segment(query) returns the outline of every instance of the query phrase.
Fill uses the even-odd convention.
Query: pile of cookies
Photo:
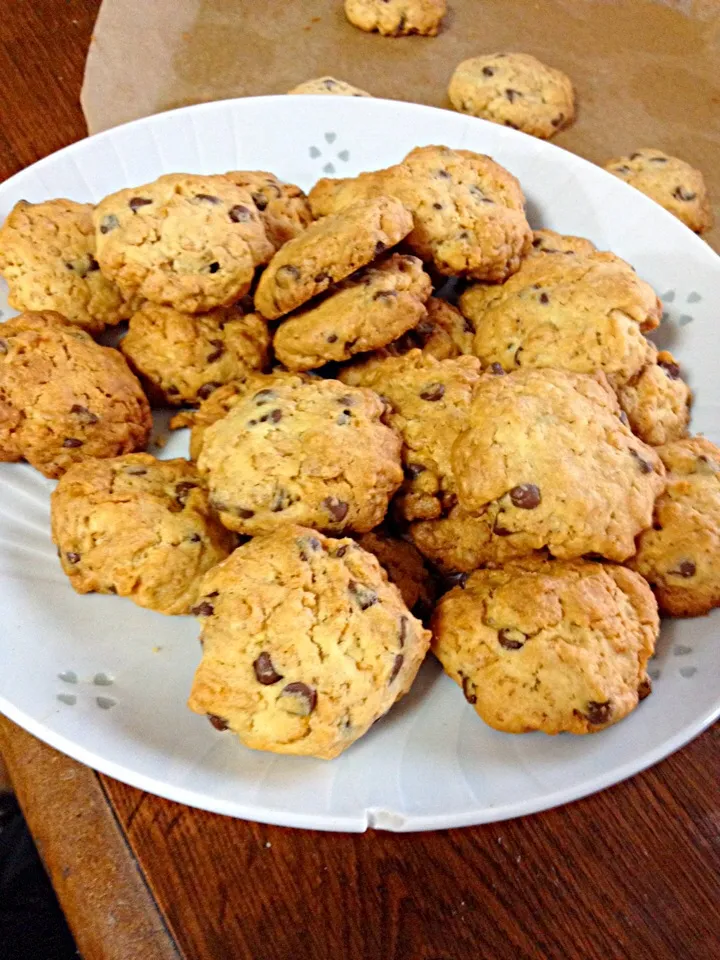
[[[0,460],[28,462],[58,483],[52,495],[52,534],[63,568],[76,592],[113,593],[164,614],[194,614],[201,622],[202,657],[190,695],[189,707],[252,748],[332,758],[358,739],[409,690],[430,647],[482,719],[501,731],[595,732],[622,719],[651,691],[646,667],[659,631],[658,607],[671,615],[699,615],[720,603],[720,451],[704,438],[688,438],[690,391],[675,360],[644,337],[661,319],[658,297],[628,264],[585,239],[529,229],[519,181],[487,156],[441,146],[417,147],[396,166],[344,180],[320,180],[308,195],[268,173],[239,171],[207,176],[175,174],[110,195],[95,206],[64,200],[17,204],[0,230],[0,267],[19,315],[0,326]],[[144,452],[152,428],[151,406],[176,407],[172,427],[191,427],[190,459],[160,460]],[[126,320],[128,329],[116,350],[93,339]]]

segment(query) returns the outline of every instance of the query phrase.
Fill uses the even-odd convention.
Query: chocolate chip
[[[594,725],[601,725],[607,723],[610,718],[612,711],[612,706],[610,701],[601,702],[589,701],[586,709],[585,714],[589,722]]]
[[[676,569],[669,571],[670,574],[676,575],[685,578],[690,578],[696,575],[696,564],[690,560],[684,560],[679,563]]]
[[[248,207],[241,205],[234,205],[229,212],[229,217],[232,222],[239,223],[247,222],[253,219],[252,211]]]
[[[138,465],[129,465],[124,468],[124,471],[127,475],[136,476],[144,475],[148,472],[146,467]]]
[[[355,405],[356,399],[354,396],[348,395],[346,394],[336,399],[338,403],[345,407],[351,407]]]
[[[668,160],[666,157],[656,156],[649,158],[651,162],[659,164],[664,164],[668,162]]]
[[[505,374],[504,368],[502,366],[499,362],[493,362],[490,366],[489,370],[493,375],[501,376]]]
[[[563,113],[559,113],[556,117],[552,118],[551,122],[552,126],[556,127],[556,128],[560,126],[564,121],[565,117]]]
[[[388,685],[390,685],[394,682],[398,675],[403,665],[404,661],[404,657],[401,653],[395,656],[395,657],[390,675],[388,682]]]
[[[325,271],[321,271],[321,272],[314,276],[314,282],[318,284],[326,284],[332,282],[333,278],[332,278],[331,274]]]
[[[198,389],[197,394],[200,399],[205,400],[217,389],[222,385],[218,382],[209,382],[204,384]]]
[[[545,304],[549,303],[550,299],[548,294],[546,292],[542,292],[539,296],[539,301],[541,304]]]
[[[472,692],[471,686],[471,682],[468,677],[463,677],[462,682],[462,687],[463,693],[467,702],[474,705],[477,701],[477,698],[474,692]]]
[[[73,404],[71,408],[71,414],[76,415],[81,422],[88,425],[91,425],[99,422],[99,417],[87,408],[78,404]]]
[[[322,550],[322,543],[315,537],[303,537],[296,540],[300,551],[301,558],[306,561],[310,559],[311,554]]]
[[[322,505],[329,514],[333,522],[340,522],[344,520],[347,515],[349,508],[349,504],[333,496],[325,498],[322,502]]]
[[[275,492],[269,508],[271,512],[275,513],[284,511],[286,509],[293,503],[289,492],[280,487]]]
[[[514,486],[509,492],[510,500],[515,507],[528,510],[537,508],[541,502],[541,495],[540,490],[536,485],[529,483]]]
[[[137,196],[130,199],[128,203],[129,208],[131,209],[133,213],[136,213],[137,209],[147,205],[150,205],[154,202],[150,199]]]
[[[70,551],[72,552],[66,552],[65,557],[68,563],[73,564],[77,564],[81,560],[81,556],[79,553]]]
[[[680,377],[680,369],[678,363],[662,360],[658,360],[658,366],[662,368],[668,377],[672,380],[679,379]]]
[[[493,68],[488,66],[484,66],[482,70],[483,75],[488,76],[486,77],[491,77],[493,76],[495,72]]]
[[[343,410],[338,416],[336,420],[337,425],[345,425],[350,422],[352,415],[350,410]]]
[[[442,399],[445,393],[445,386],[442,384],[437,382],[428,385],[421,391],[419,395],[421,399],[432,402],[438,401]]]
[[[373,296],[374,301],[380,300],[385,301],[392,301],[398,297],[397,291],[392,290],[388,291],[380,291],[376,292]]]
[[[334,334],[331,334],[326,337],[326,342],[329,343],[333,343],[337,342],[338,338],[338,336]]]
[[[283,414],[282,410],[276,408],[261,416],[259,419],[260,422],[265,422],[278,423],[282,418]]]
[[[691,201],[695,199],[697,195],[695,192],[688,191],[681,186],[677,186],[673,191],[672,196],[677,199],[683,201]]]
[[[293,265],[283,265],[277,269],[276,278],[279,284],[283,285],[300,279],[301,274],[299,269]]]
[[[188,481],[179,482],[175,487],[175,499],[181,506],[185,506],[190,490],[195,489],[198,484]]]
[[[217,273],[220,269],[220,264],[216,261],[209,264],[208,271],[211,275]]]
[[[189,542],[198,543],[196,542],[201,542],[202,538],[199,534],[195,533],[193,533],[187,538]]]
[[[0,342],[0,354],[7,355],[9,349],[9,345],[7,340],[1,337]]]
[[[542,238],[538,237],[535,237],[532,242],[533,249],[534,248],[540,248],[543,242]]]
[[[647,698],[652,692],[652,685],[650,680],[647,676],[641,682],[638,687],[638,700],[641,701]]]
[[[518,91],[508,87],[505,91],[505,95],[511,104],[518,98],[522,97],[522,93]]]
[[[503,628],[498,633],[498,640],[501,646],[508,650],[517,650],[522,648],[525,640],[527,639],[526,635],[520,631],[512,628]]]
[[[253,399],[258,406],[262,405],[276,399],[277,395],[272,389],[262,389],[254,395]]]
[[[171,396],[180,394],[180,391],[177,386],[171,384],[165,390],[166,394]]]
[[[347,553],[351,545],[345,544],[337,549],[334,555],[336,558],[340,558],[344,557]]]
[[[204,194],[197,194],[194,198],[198,201],[212,205],[217,205],[222,202],[220,198],[216,196],[212,195]]]
[[[246,508],[239,507],[235,507],[229,512],[231,512],[240,519],[251,519],[254,515],[254,511]],[[227,508],[224,508],[224,512],[227,512]],[[218,509],[222,511],[222,508],[215,508]]]
[[[498,536],[502,537],[511,535],[514,531],[502,526],[501,519],[504,515],[503,513],[499,513],[496,518],[494,524],[493,529],[493,533]]]
[[[451,174],[447,170],[443,169],[436,170],[436,177],[444,179],[451,179]]]
[[[275,669],[270,656],[267,652],[262,651],[253,663],[253,667],[257,681],[261,684],[268,686],[276,683],[283,679],[283,675],[279,674]]]
[[[206,360],[208,363],[212,363],[218,360],[224,351],[224,341],[217,339],[213,339],[208,342],[215,348],[207,357]]]
[[[375,246],[375,254],[376,256],[384,252],[387,248],[387,244],[382,241],[378,241]]]
[[[269,201],[262,193],[256,192],[251,193],[253,201],[255,205],[259,211],[264,211],[268,205]]]
[[[301,716],[307,716],[312,713],[315,708],[317,700],[317,695],[315,690],[306,684],[301,682],[292,682],[285,686],[281,692],[281,705],[289,712]]]
[[[229,726],[226,720],[223,719],[216,715],[208,714],[208,719],[214,728],[220,731],[224,731],[228,729]]]
[[[370,588],[356,581],[350,581],[348,585],[348,590],[362,611],[364,611],[378,602],[378,596],[376,592]]]
[[[414,480],[427,469],[421,464],[411,463],[404,466],[404,473],[408,478]]]
[[[652,473],[654,469],[652,464],[643,458],[636,449],[631,449],[630,454],[635,458],[641,473],[646,474]]]
[[[65,448],[77,448],[83,446],[83,441],[75,438],[65,438],[62,445]]]
[[[409,629],[408,631],[409,622],[407,617],[403,616],[400,618],[399,635],[399,643],[401,648],[403,648],[408,637]]]
[[[442,210],[444,205],[439,202],[434,202],[433,204],[433,208],[437,210]]]
[[[106,234],[120,226],[116,216],[112,214],[104,217],[100,224],[100,234]]]
[[[626,165],[620,165],[613,168],[615,172],[623,174],[628,174],[631,172],[630,168]]]
[[[211,616],[214,612],[214,606],[205,599],[198,604],[191,608],[190,612],[193,616],[200,617],[204,617]]]

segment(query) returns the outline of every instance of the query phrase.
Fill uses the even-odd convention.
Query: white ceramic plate
[[[61,571],[49,534],[49,494],[53,484],[26,465],[2,465],[0,476],[0,711],[47,743],[116,778],[168,798],[229,815],[285,825],[355,831],[371,826],[405,832],[482,823],[534,812],[597,791],[652,764],[690,740],[720,714],[720,610],[710,617],[665,623],[652,670],[655,693],[627,720],[593,737],[500,734],[486,727],[434,662],[426,663],[411,694],[361,741],[332,763],[251,752],[186,709],[185,702],[200,653],[197,624],[190,618],[165,618],[116,597],[75,595]],[[172,171],[219,172],[235,168],[267,169],[308,189],[322,175],[350,175],[396,162],[414,146],[436,143],[488,153],[518,176],[526,192],[532,223],[586,236],[630,261],[663,297],[667,313],[655,339],[671,348],[685,368],[696,396],[692,427],[719,442],[717,306],[720,301],[720,258],[674,218],[632,188],[572,154],[509,129],[449,112],[417,105],[363,98],[265,97],[200,105],[137,121],[80,142],[32,166],[0,186],[0,218],[21,198],[34,202],[61,195],[85,202]],[[176,433],[161,456],[186,455],[187,437]],[[0,310],[9,316],[4,289],[0,290]]]

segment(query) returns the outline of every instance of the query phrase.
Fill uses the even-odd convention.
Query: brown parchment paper
[[[82,102],[91,134],[138,117],[188,104],[232,97],[283,93],[304,80],[330,73],[380,97],[449,107],[446,90],[455,65],[468,56],[501,50],[527,51],[570,75],[578,95],[579,115],[575,124],[552,141],[597,163],[646,145],[682,157],[704,172],[714,199],[716,226],[705,238],[720,251],[720,0],[453,0],[441,34],[435,38],[386,38],[360,31],[346,21],[340,0],[103,0],[87,59]]]

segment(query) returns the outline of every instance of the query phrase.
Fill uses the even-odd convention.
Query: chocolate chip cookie
[[[170,422],[170,429],[191,428],[190,445],[190,458],[196,462],[201,451],[206,429],[224,417],[237,402],[251,393],[270,388],[278,382],[296,384],[302,382],[306,382],[311,378],[307,375],[291,373],[278,368],[267,374],[254,372],[242,375],[236,379],[217,388],[194,410],[184,410],[175,415]]]
[[[356,741],[408,691],[427,652],[430,635],[407,609],[396,587],[390,584],[376,559],[351,540],[329,539],[314,530],[290,524],[242,546],[204,578],[203,595],[193,611],[202,620],[202,660],[194,678],[188,706],[196,713],[207,716],[217,730],[230,730],[249,748],[332,759]]]
[[[448,91],[450,101],[455,110],[523,131],[543,139],[548,139],[574,120],[575,112],[573,87],[569,78],[562,72],[546,65],[531,55],[520,53],[497,53],[470,58],[460,63],[453,74]]]
[[[658,352],[653,345],[650,362],[633,377],[618,387],[618,398],[622,409],[627,416],[632,431],[646,443],[652,446],[659,446],[687,436],[692,395],[689,387],[682,377],[679,365],[669,351]]]
[[[377,32],[383,36],[399,37],[415,34],[426,36],[436,36],[447,9],[446,0],[345,0],[344,7],[347,18],[353,25],[367,32]]]
[[[533,230],[532,246],[528,256],[545,253],[590,254],[596,251],[595,245],[589,239],[571,235],[564,235],[549,229]]]
[[[224,176],[168,174],[149,184],[122,190],[107,197],[94,210],[97,246],[97,259],[105,276],[116,282],[126,296],[134,295],[190,313],[206,311],[233,303],[249,290],[256,266],[269,262],[274,249],[266,234],[264,223],[249,190],[240,187]]]
[[[698,234],[712,228],[713,216],[707,189],[702,173],[684,161],[658,150],[646,148],[636,151],[628,156],[612,159],[605,164],[605,169],[653,199]]]
[[[459,307],[475,326],[474,351],[485,366],[497,362],[507,371],[532,367],[551,367],[582,373],[602,370],[615,381],[624,382],[637,373],[650,359],[651,347],[642,332],[658,326],[662,311],[661,303],[649,284],[640,279],[627,263],[610,253],[592,251],[588,253],[547,252],[527,258],[516,273],[502,285],[473,284],[460,296]]]
[[[457,683],[476,712],[491,727],[509,733],[539,732],[584,734],[597,732],[623,719],[652,691],[646,667],[659,633],[657,606],[644,579],[620,566],[578,560],[529,559],[506,564],[502,569],[476,571],[463,586],[454,588],[441,599],[433,617],[433,650],[447,673]]]
[[[362,269],[335,287],[331,287],[324,299],[288,317],[277,329],[274,340],[274,349],[278,360],[291,370],[306,370],[319,367],[330,361],[342,362],[355,354],[374,350],[389,343],[419,323],[428,314],[424,305],[433,287],[418,258],[395,253]]]
[[[414,225],[406,241],[411,250],[443,275],[464,277],[499,283],[517,270],[523,257],[530,249],[532,235],[524,213],[524,197],[517,179],[489,157],[466,150],[453,150],[441,145],[415,148],[399,165],[346,180],[321,179],[310,192],[309,199],[315,217],[336,212],[361,199],[384,194],[396,197],[412,212]]]
[[[324,76],[305,81],[287,92],[291,95],[332,95],[362,97],[372,97],[370,93],[343,81],[330,76]]]
[[[228,556],[235,545],[235,537],[220,524],[209,508],[207,492],[193,465],[182,459],[159,461],[147,454],[132,454],[108,460],[89,460],[73,466],[61,479],[51,497],[52,533],[63,568],[77,593],[100,592],[128,597],[137,604],[166,614],[186,614],[198,599],[200,576]]]
[[[399,436],[382,422],[386,407],[373,391],[348,387],[335,380],[318,380],[309,382],[281,383],[241,398],[222,419],[206,429],[198,464],[200,472],[207,476],[213,505],[228,528],[253,536],[298,521],[326,531],[368,531],[382,522],[390,499],[402,482]]]
[[[224,175],[238,186],[249,191],[262,219],[268,239],[276,251],[289,240],[300,234],[312,222],[313,218],[306,195],[298,186],[282,182],[272,174],[264,171],[230,171]]]
[[[403,442],[403,461],[406,481],[396,502],[397,509],[405,520],[438,517],[454,503],[455,486],[451,464],[451,450],[458,435],[467,425],[472,392],[479,379],[480,365],[475,357],[462,357],[440,361],[416,349],[403,356],[389,358],[370,368],[350,367],[338,374],[344,382],[371,388],[383,397],[392,407],[386,421],[401,435]]]
[[[627,563],[653,585],[661,610],[672,616],[700,616],[720,605],[720,450],[704,437],[674,441],[657,449],[668,472],[667,488],[656,502],[652,528],[642,533],[637,541],[637,553]]]
[[[106,458],[144,448],[148,440],[152,424],[148,402],[137,380],[118,351],[97,345],[88,333],[54,312],[26,312],[0,325],[0,461],[26,460],[47,477],[58,478],[74,463],[92,458]]]
[[[128,318],[137,304],[128,303],[116,285],[101,273],[96,256],[95,232],[92,217],[92,206],[63,199],[57,199],[35,204],[22,201],[17,203],[0,229],[0,273],[7,281],[9,288],[8,303],[17,310],[56,311],[78,326],[95,333]]]
[[[547,547],[556,558],[568,559],[591,553],[622,562],[635,552],[634,537],[651,525],[654,501],[664,488],[666,472],[656,451],[635,437],[621,419],[619,405],[603,374],[594,377],[552,369],[519,371],[503,376],[484,375],[476,385],[469,414],[469,424],[453,444],[451,462],[460,506],[468,513],[492,522],[493,536],[487,546],[487,561],[493,561],[493,543],[506,537],[514,548],[530,552]]]
[[[275,255],[261,277],[255,296],[255,305],[262,315],[269,319],[275,319],[293,310],[369,263],[377,256],[396,244],[408,234],[412,226],[412,217],[398,200],[383,196],[354,204],[336,215],[328,216],[310,226],[299,236],[288,242]]]
[[[240,306],[218,308],[205,314],[184,314],[173,308],[147,302],[131,319],[128,332],[121,344],[121,349],[131,366],[149,387],[149,394],[153,400],[171,405],[198,404],[220,386],[243,377],[252,371],[261,371],[269,365],[270,334],[265,321],[256,313],[245,314]]]
[[[423,620],[429,616],[435,595],[435,583],[418,550],[409,542],[391,534],[381,526],[358,537],[358,542],[363,549],[373,554],[387,573],[389,581],[397,586],[407,607]]]

